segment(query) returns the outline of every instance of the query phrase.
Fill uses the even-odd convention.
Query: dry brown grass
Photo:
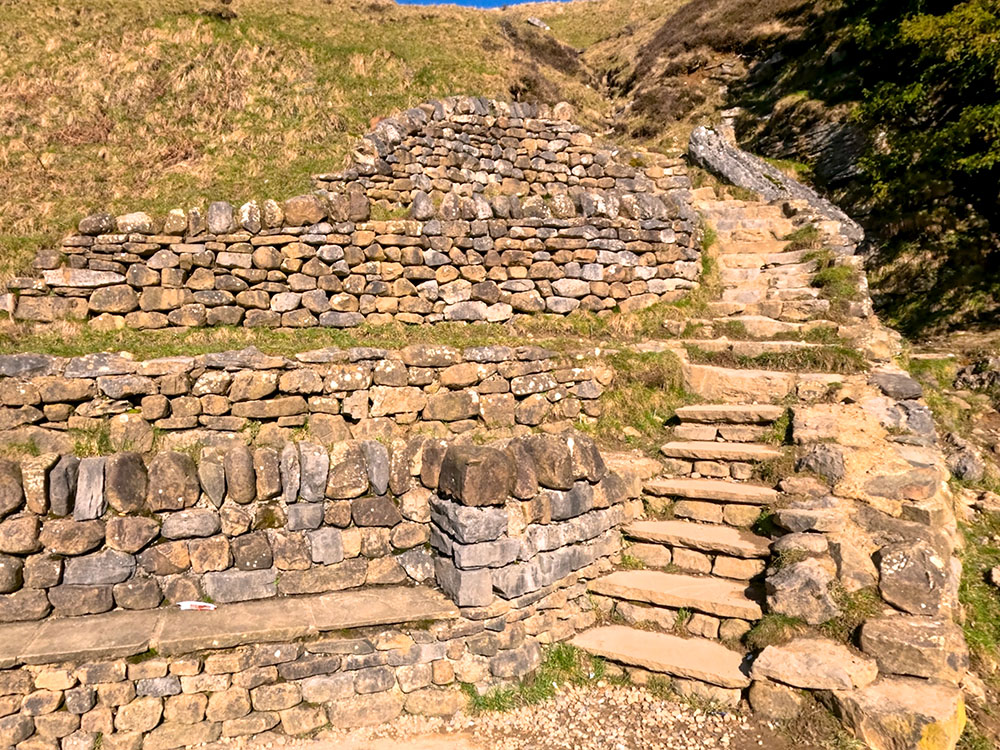
[[[308,190],[310,174],[335,169],[373,118],[431,99],[462,93],[507,98],[528,72],[537,83],[532,97],[555,101],[566,98],[584,110],[600,110],[600,97],[576,77],[508,40],[500,29],[501,15],[450,6],[422,7],[349,0],[235,0],[236,19],[227,22],[201,12],[206,0],[72,0],[31,3],[0,0],[0,280],[24,269],[38,248],[55,243],[83,215],[98,210],[145,210],[157,213],[219,199],[282,198]]]

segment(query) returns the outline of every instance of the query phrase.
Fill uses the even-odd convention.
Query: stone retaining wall
[[[177,209],[160,221],[142,213],[88,215],[57,251],[40,252],[34,264],[42,277],[11,280],[0,307],[18,319],[43,323],[62,318],[94,318],[94,325],[107,329],[240,325],[252,327],[350,327],[365,323],[463,321],[504,321],[521,313],[628,310],[677,297],[697,285],[701,267],[684,163],[649,154],[624,154],[599,146],[578,127],[535,107],[465,98],[424,105],[382,122],[360,144],[347,171],[317,177],[320,190],[284,201],[249,201],[236,210],[229,202],[212,202],[206,211]],[[381,214],[401,217],[394,220],[376,220]]]
[[[191,648],[145,648],[146,641],[159,645],[148,633],[117,653],[107,646],[90,648],[65,633],[61,647],[38,647],[38,640],[56,634],[39,634],[25,659],[14,658],[0,674],[0,746],[37,750],[166,750],[270,731],[291,736],[308,736],[329,725],[343,729],[379,724],[406,713],[447,717],[466,706],[461,683],[480,688],[528,674],[541,663],[541,644],[570,635],[594,622],[583,582],[575,577],[543,592],[523,608],[475,612],[466,617],[428,607],[397,588],[380,588],[382,603],[429,619],[423,622],[377,627],[335,628],[339,611],[362,608],[366,602],[338,595],[294,600],[280,613],[261,610],[260,603],[235,605],[234,618],[256,623],[252,640],[241,639],[236,647],[214,648],[207,634],[186,639]],[[105,615],[84,618],[87,627],[106,630],[129,625],[136,631],[164,629],[163,618],[184,620],[199,633],[198,619],[215,613],[172,612],[162,614],[160,624]],[[322,613],[319,631],[294,625],[309,619],[303,603]],[[44,659],[45,652],[62,654],[58,658]]]
[[[617,475],[609,474],[593,442],[583,435],[520,437],[488,447],[424,437],[393,441],[389,446],[374,440],[338,442],[328,448],[309,442],[287,443],[282,448],[203,448],[197,464],[188,453],[158,452],[147,461],[135,451],[87,458],[52,454],[0,463],[0,622],[100,613],[114,609],[141,610],[192,599],[228,603],[390,584],[438,581],[460,606],[488,606],[497,591],[506,601],[531,594],[617,552],[628,487]],[[436,561],[431,545],[445,557]]]
[[[325,349],[301,353],[292,358],[266,355],[255,349],[140,361],[119,354],[101,353],[68,359],[30,354],[0,356],[0,430],[5,430],[10,442],[31,443],[44,452],[72,452],[75,432],[101,430],[107,419],[111,446],[143,452],[194,445],[223,446],[249,442],[276,445],[305,435],[322,445],[352,438],[391,440],[413,427],[430,434],[448,435],[478,429],[518,431],[552,421],[590,419],[600,415],[600,396],[614,377],[611,368],[535,347],[486,346],[462,350],[443,346],[413,345],[394,352],[375,348]]]
[[[348,441],[327,449],[311,443],[288,443],[281,449],[236,447],[224,452],[203,451],[198,465],[186,453],[159,452],[146,464],[137,452],[86,458],[50,455],[0,464],[2,580],[0,650],[0,746],[48,750],[163,750],[270,731],[302,737],[329,725],[345,728],[382,723],[402,713],[448,716],[465,706],[461,683],[480,689],[528,674],[542,662],[540,645],[568,638],[597,620],[585,582],[611,570],[620,546],[618,526],[634,508],[640,483],[609,472],[592,440],[577,433],[520,437],[487,446],[420,437],[386,446],[376,441]],[[200,599],[217,603],[215,612],[182,612],[166,603]],[[431,587],[436,581],[457,607]]]

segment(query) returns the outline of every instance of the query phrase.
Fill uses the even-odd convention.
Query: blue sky
[[[401,4],[435,5],[438,4],[453,4],[463,6],[486,8],[494,8],[509,5],[519,4],[525,2],[529,2],[532,0],[396,0]],[[564,2],[569,0],[559,0]]]

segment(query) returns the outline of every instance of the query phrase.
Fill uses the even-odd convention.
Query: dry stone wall
[[[317,177],[318,191],[283,201],[250,201],[237,209],[223,201],[211,203],[206,212],[175,210],[161,221],[142,213],[86,216],[58,250],[41,252],[34,263],[41,276],[13,279],[0,299],[0,307],[17,319],[44,323],[63,318],[92,318],[98,327],[147,329],[225,325],[255,327],[350,327],[362,324],[505,321],[518,314],[635,309],[680,295],[697,285],[701,265],[684,163],[653,155],[627,155],[599,146],[577,126],[534,106],[456,98],[424,105],[382,122],[361,142],[347,171]]]
[[[352,438],[392,439],[411,429],[447,436],[476,429],[524,431],[547,422],[593,418],[600,414],[600,397],[613,378],[613,371],[605,365],[531,346],[485,346],[461,350],[448,346],[412,345],[396,351],[375,348],[325,349],[303,352],[291,358],[266,355],[255,349],[136,361],[124,354],[102,353],[70,358],[25,354],[0,356],[0,426],[12,442],[30,443],[47,452],[72,452],[76,431],[100,431],[107,423],[111,445],[146,452],[154,447],[223,446],[250,440],[277,445],[304,435],[324,445]]]
[[[226,450],[203,450],[197,463],[188,453],[161,451],[147,461],[135,451],[82,458],[52,454],[0,463],[0,592],[0,622],[102,613],[113,609],[142,610],[182,601],[207,599],[221,604],[390,584],[438,582],[460,606],[490,606],[496,592],[508,602],[532,594],[616,553],[629,488],[618,475],[609,474],[593,441],[582,435],[567,433],[517,438],[488,447],[419,436],[387,445],[374,440],[339,442],[329,448],[306,441],[252,450],[241,443]]]

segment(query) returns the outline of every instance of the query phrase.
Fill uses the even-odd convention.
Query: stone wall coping
[[[174,656],[210,649],[229,648],[247,644],[286,641],[330,631],[431,620],[453,619],[459,617],[459,610],[439,592],[428,587],[392,586],[330,593],[320,595],[261,600],[221,605],[215,611],[184,611],[174,608],[128,612],[118,611],[80,617],[0,625],[0,670],[23,664],[43,664],[123,658],[155,650],[161,655]]]
[[[0,354],[0,377],[17,377],[26,378],[59,375],[70,378],[96,378],[102,376],[137,374],[152,376],[175,373],[185,373],[200,368],[234,371],[244,369],[260,370],[297,368],[310,365],[355,363],[388,359],[401,360],[408,365],[441,368],[462,362],[479,363],[499,363],[507,361],[580,360],[598,355],[595,349],[563,352],[532,345],[486,345],[461,348],[437,344],[413,344],[397,349],[370,347],[352,347],[345,349],[330,347],[299,352],[289,357],[265,354],[255,347],[190,356],[183,355],[138,359],[128,352],[101,352],[71,357],[31,353]]]

